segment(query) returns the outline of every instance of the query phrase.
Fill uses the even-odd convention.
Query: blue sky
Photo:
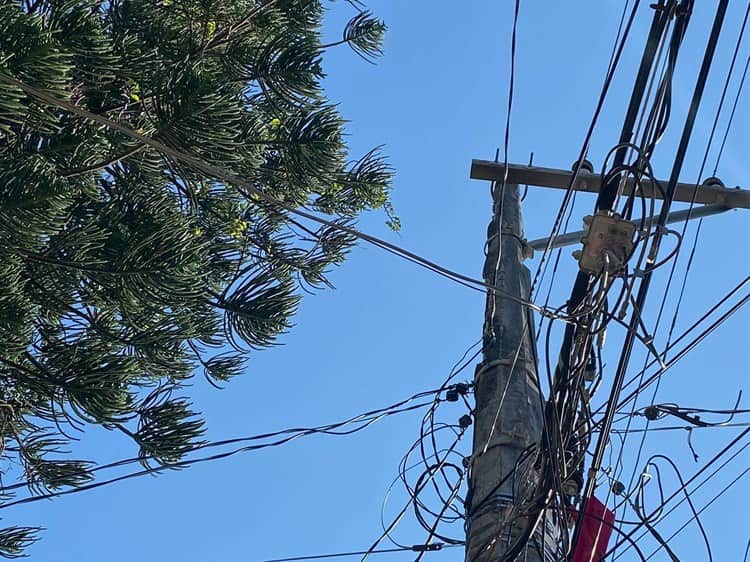
[[[42,541],[30,550],[33,560],[90,562],[109,561],[255,562],[271,558],[366,549],[380,533],[380,507],[402,456],[418,435],[421,412],[390,417],[353,436],[309,436],[279,448],[250,453],[153,478],[144,477],[94,491],[11,509],[3,514],[5,524],[40,524],[47,528]],[[404,227],[398,235],[387,230],[382,213],[363,218],[361,228],[473,277],[481,276],[484,238],[491,208],[488,184],[468,179],[471,158],[491,159],[502,142],[508,91],[512,2],[483,1],[465,2],[403,2],[370,0],[369,7],[389,24],[384,57],[373,67],[342,46],[330,53],[325,62],[328,91],[346,117],[354,156],[382,143],[397,172],[393,200]],[[251,356],[246,375],[217,392],[198,377],[191,395],[206,417],[211,440],[337,421],[441,385],[451,367],[481,334],[484,297],[363,243],[331,277],[337,288],[305,298],[293,330],[282,338],[283,345]],[[553,2],[521,0],[509,160],[525,163],[533,150],[537,165],[566,168],[576,159],[603,80],[624,1]],[[665,376],[656,401],[712,408],[731,408],[740,388],[749,396],[748,312],[744,310]],[[749,272],[748,210],[705,219],[677,325],[678,333]],[[654,158],[656,176],[667,178],[711,22],[715,2],[698,2],[676,73],[671,126]],[[598,167],[617,138],[650,19],[649,8],[642,6],[594,137],[589,159]],[[681,179],[695,181],[746,5],[732,2]],[[742,560],[750,526],[746,509],[750,478],[744,478],[701,516],[711,536],[715,561]],[[725,185],[750,187],[750,96],[743,96],[718,172]],[[545,237],[563,194],[531,187],[523,209],[527,237]],[[665,432],[648,437],[646,452],[668,454],[688,477],[701,465],[693,462],[685,432]],[[91,431],[82,444],[105,460],[132,456],[132,448],[113,436]],[[750,463],[750,455],[739,456],[692,497],[699,508]],[[693,442],[702,463],[738,433],[737,429],[694,431]],[[671,543],[683,560],[707,560],[698,530],[691,525]],[[567,297],[576,271],[570,249],[564,251],[550,302],[560,305]],[[409,515],[394,534],[407,545],[419,543],[426,535]],[[570,228],[578,230],[581,217],[594,209],[593,195],[578,196]],[[651,322],[664,292],[665,274],[657,275],[646,312]],[[351,14],[344,2],[334,4],[328,26],[334,35]],[[668,536],[689,517],[688,509],[680,508],[660,527]],[[729,92],[732,100],[750,44],[747,33]],[[610,378],[621,338],[615,329],[607,344]],[[397,485],[385,512],[393,515],[407,496]],[[638,436],[630,438],[623,457],[628,476]],[[461,548],[427,555],[440,560],[461,560]],[[464,411],[450,406],[439,417],[452,423]],[[379,556],[384,560],[413,560],[409,552]],[[677,277],[681,282],[687,250],[681,254]],[[664,479],[668,493],[677,482],[671,474]],[[674,309],[673,291],[667,298],[668,317]],[[644,361],[639,349],[630,373]],[[647,553],[654,548],[649,537],[642,542]],[[461,451],[468,453],[471,439],[463,440]],[[718,122],[723,135],[727,109]],[[446,532],[460,536],[460,525]],[[636,560],[631,551],[620,560]],[[473,364],[461,378],[471,378]]]

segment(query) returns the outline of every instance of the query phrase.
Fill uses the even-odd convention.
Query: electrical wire
[[[750,426],[750,422],[739,422],[735,423],[732,423],[716,425],[702,426],[678,426],[656,427],[634,429],[624,430],[613,429],[612,434],[627,433],[640,433],[648,431],[656,431],[654,432],[681,430],[690,431],[698,429],[718,429],[727,428],[748,427]]]
[[[684,492],[690,484],[741,441],[744,437],[750,434],[750,426],[733,439],[697,471],[658,506],[649,516],[653,515],[656,511],[661,509],[678,495]],[[623,544],[624,539],[615,544],[603,557],[605,559],[620,546]],[[631,537],[639,529],[640,524],[626,534]]]
[[[667,543],[677,536],[686,527],[709,507],[750,471],[750,467],[747,467],[736,477],[719,492],[706,504],[699,510],[670,536],[666,540]],[[662,547],[662,546],[653,551],[646,559],[647,560],[651,559]]]
[[[712,481],[715,475],[717,474],[742,453],[750,446],[750,440],[741,447],[725,460],[690,491],[688,495],[694,494],[707,483]],[[686,497],[683,498],[661,515],[661,521],[663,521],[673,513],[680,505],[686,501]],[[613,557],[613,562],[625,554],[629,547],[625,547],[627,548]],[[645,536],[646,532],[643,533],[635,538],[635,542],[638,542]],[[612,552],[614,553],[614,548]]]
[[[287,203],[263,191],[244,179],[221,168],[214,166],[184,152],[172,148],[154,139],[101,115],[97,115],[33,87],[6,74],[0,72],[0,82],[20,89],[26,93],[48,104],[116,131],[188,166],[233,185],[246,197],[261,200],[273,206],[316,223],[335,229],[367,242],[469,288],[482,292],[489,291],[496,295],[529,307],[541,314],[546,315],[550,313],[529,301],[508,295],[486,282],[449,269],[389,242],[345,225],[318,216]]]
[[[64,490],[52,491],[0,504],[0,509],[34,502],[46,499],[68,495],[94,489],[110,484],[149,474],[154,474],[173,469],[180,469],[200,463],[222,459],[241,453],[254,451],[282,445],[299,438],[315,434],[347,435],[358,432],[388,416],[411,411],[434,405],[434,400],[407,406],[409,402],[430,395],[438,395],[449,387],[419,393],[385,408],[370,411],[342,421],[311,428],[292,428],[269,433],[197,444],[188,452],[194,452],[218,447],[265,440],[282,437],[274,441],[252,445],[248,445],[212,455],[180,461],[173,463],[151,467],[102,481],[95,482]],[[96,467],[89,472],[93,473],[149,460],[148,458],[137,457],[122,460]],[[2,487],[3,492],[28,486],[27,482]],[[360,424],[351,430],[340,429],[351,424]]]
[[[361,560],[364,562],[367,558],[390,533],[400,522],[406,513],[409,507],[423,487],[434,478],[437,473],[445,464],[449,456],[458,444],[466,431],[465,427],[459,430],[454,441],[447,450],[441,461],[429,467],[433,469],[428,477],[420,483],[421,487],[415,488],[414,492],[410,498],[392,521],[364,554]]]
[[[450,545],[438,543],[432,543],[429,548],[422,550],[423,545],[414,545],[410,547],[402,547],[364,551],[354,551],[338,553],[300,556],[264,560],[261,562],[290,562],[306,560],[315,560],[328,558],[345,557],[367,554],[374,554],[391,553],[408,551],[417,552],[438,551],[447,548],[455,547],[460,545]]]
[[[666,362],[664,367],[660,367],[645,379],[645,381],[617,404],[617,411],[629,404],[641,391],[649,386],[669,370],[735,314],[750,301],[750,294],[748,294],[676,352],[675,356]],[[700,325],[708,314],[714,310],[713,308],[681,335],[672,345],[670,349],[674,348],[686,336]],[[598,430],[601,421],[597,421],[588,428],[587,433]],[[625,389],[639,378],[640,372],[622,387]],[[607,404],[602,404],[593,414],[599,414]],[[649,368],[656,363],[655,359],[649,365]],[[578,429],[582,429],[582,424]]]

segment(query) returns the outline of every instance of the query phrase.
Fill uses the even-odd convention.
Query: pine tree
[[[303,289],[327,287],[326,271],[343,261],[354,241],[351,235],[331,226],[311,227],[279,208],[110,129],[34,98],[1,78],[9,76],[92,113],[103,116],[239,177],[289,205],[324,213],[339,224],[348,225],[365,209],[390,209],[388,195],[391,170],[376,150],[349,161],[342,119],[321,88],[323,51],[345,43],[367,61],[379,56],[385,25],[353,0],[340,7],[356,10],[340,41],[323,45],[320,30],[327,5],[317,0],[0,0],[0,303],[0,414],[3,458],[22,468],[22,478],[33,494],[69,489],[92,481],[94,462],[72,459],[62,453],[74,433],[91,423],[126,435],[136,443],[143,465],[169,467],[202,441],[203,424],[183,389],[197,372],[218,386],[241,372],[247,351],[269,347],[289,326]],[[0,531],[0,556],[17,557],[36,536],[36,528],[11,527]],[[4,481],[3,499],[15,492]]]

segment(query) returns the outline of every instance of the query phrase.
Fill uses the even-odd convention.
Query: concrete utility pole
[[[484,357],[475,374],[474,383],[475,397],[474,440],[469,473],[469,491],[466,503],[466,562],[500,562],[520,537],[529,520],[516,509],[536,482],[537,474],[533,466],[536,448],[541,442],[543,408],[537,381],[537,364],[533,320],[530,309],[516,302],[488,294],[484,328]],[[487,255],[483,275],[486,282],[497,287],[502,293],[525,299],[530,297],[530,274],[522,260],[534,250],[564,245],[573,241],[580,242],[581,232],[562,234],[551,240],[525,242],[521,216],[518,183],[542,187],[563,188],[567,186],[576,191],[592,192],[603,183],[599,174],[581,171],[575,176],[569,171],[508,164],[509,181],[502,195],[500,186],[495,189],[492,220],[488,229]],[[677,184],[675,201],[698,201],[705,204],[666,217],[665,221],[691,219],[718,213],[734,208],[750,208],[750,189],[726,188],[715,178],[710,178],[697,190],[695,184]],[[557,548],[562,533],[567,533],[548,518],[543,518],[519,559],[525,562],[544,562],[561,559]],[[501,183],[506,170],[502,163],[473,160],[471,177]],[[625,192],[633,188],[626,184]]]
[[[483,339],[484,347],[483,362],[477,367],[474,380],[475,390],[474,440],[470,472],[470,489],[467,504],[466,562],[485,562],[501,560],[509,545],[513,544],[523,529],[507,524],[511,518],[517,524],[519,517],[510,513],[518,491],[533,486],[534,472],[532,466],[534,455],[524,455],[524,450],[539,443],[542,426],[542,407],[536,374],[536,359],[533,320],[530,310],[519,303],[490,294],[487,300]],[[494,193],[493,217],[488,229],[488,248],[484,271],[485,281],[517,297],[528,299],[530,290],[530,272],[523,264],[523,233],[518,185],[506,184],[504,192],[498,183]],[[539,562],[544,560],[541,543],[536,549],[533,538],[523,561]]]

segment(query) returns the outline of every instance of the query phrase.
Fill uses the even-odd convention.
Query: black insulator
[[[644,409],[644,415],[649,421],[653,421],[658,419],[660,414],[659,409],[654,406],[649,406]]]
[[[455,388],[458,393],[462,395],[466,395],[470,389],[470,385],[466,383],[457,383],[456,385],[455,383]]]
[[[612,483],[612,492],[616,495],[621,496],[624,494],[625,490],[625,486],[621,481],[617,480]]]
[[[470,416],[465,414],[459,419],[459,426],[464,429],[469,427],[472,423],[472,420]]]
[[[594,173],[594,168],[592,163],[588,160],[584,159],[581,163],[580,167],[580,171],[584,171],[590,173]],[[571,169],[574,172],[576,172],[578,161],[577,161],[572,164]]]
[[[455,388],[451,388],[446,391],[446,398],[445,396],[446,401],[452,402],[456,402],[458,399],[459,394],[457,389]]]

